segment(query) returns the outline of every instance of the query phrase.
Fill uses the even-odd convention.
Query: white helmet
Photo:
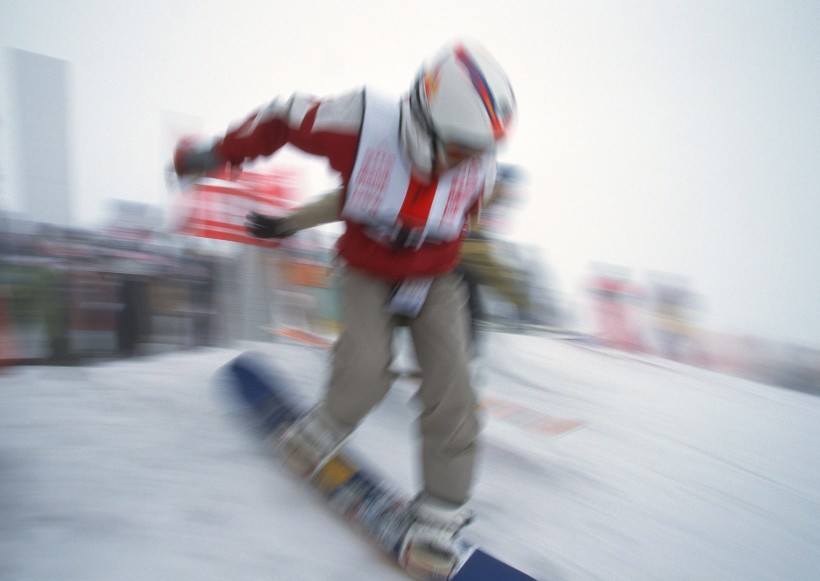
[[[424,169],[428,163],[432,164],[444,145],[453,144],[477,151],[490,151],[505,137],[515,115],[516,103],[511,86],[502,68],[486,50],[475,42],[459,41],[447,46],[424,64],[411,90],[405,108],[410,117],[402,130],[403,138],[414,164]],[[423,135],[427,138],[429,145],[419,141]]]

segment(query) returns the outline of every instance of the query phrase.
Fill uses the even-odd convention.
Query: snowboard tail
[[[381,548],[397,561],[404,537],[412,523],[409,499],[346,444],[324,464],[310,479],[311,486],[320,493],[331,508],[361,529]],[[254,424],[264,437],[273,442],[307,411],[307,405],[299,399],[284,377],[259,355],[247,352],[237,357],[225,367],[224,372],[229,387],[247,408]],[[466,539],[460,546],[460,565],[446,580],[451,581],[536,581],[535,579],[485,552]],[[431,577],[428,581],[443,581],[440,577]]]

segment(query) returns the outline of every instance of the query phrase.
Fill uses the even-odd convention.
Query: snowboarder
[[[465,507],[474,481],[479,425],[477,397],[471,385],[468,355],[466,290],[455,270],[470,217],[478,213],[495,179],[495,151],[505,138],[515,113],[515,99],[506,75],[495,59],[475,41],[459,41],[449,44],[424,63],[409,92],[400,98],[385,97],[368,87],[333,97],[315,98],[299,94],[273,100],[220,137],[208,140],[182,139],[173,154],[176,173],[183,177],[273,154],[286,144],[325,158],[341,176],[344,191],[339,212],[346,225],[337,247],[344,264],[342,274],[343,331],[336,344],[331,375],[321,402],[286,434],[281,446],[287,462],[307,476],[315,472],[389,390],[392,335],[399,318],[407,318],[424,379],[419,388],[422,477],[425,486],[414,502],[415,520],[406,537],[399,560],[405,568],[421,575],[445,575],[456,559],[456,539],[472,515]],[[263,237],[267,228],[263,217],[251,218],[250,230]]]

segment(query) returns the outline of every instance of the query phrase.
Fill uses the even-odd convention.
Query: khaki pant
[[[459,274],[449,274],[435,278],[420,314],[408,323],[423,377],[417,396],[424,408],[419,421],[421,440],[421,464],[426,493],[449,502],[461,504],[468,500],[473,479],[478,435],[480,430],[476,396],[472,389],[468,364],[468,317],[466,289]],[[392,358],[393,333],[400,320],[386,310],[392,289],[392,284],[347,267],[342,274],[343,331],[337,342],[333,360],[333,369],[322,406],[323,411],[345,428],[353,429],[388,392],[393,379],[389,369]]]

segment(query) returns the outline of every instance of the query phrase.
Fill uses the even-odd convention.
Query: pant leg
[[[392,357],[392,344],[395,319],[385,310],[392,288],[390,284],[351,268],[344,268],[341,275],[342,315],[342,332],[335,345],[331,375],[321,407],[326,414],[347,429],[351,431],[386,394],[390,387],[392,380],[389,369]]]
[[[477,440],[480,430],[477,397],[472,388],[469,366],[469,339],[466,331],[468,314],[466,288],[458,274],[440,276],[434,281],[423,309],[410,324],[417,356],[422,370],[423,380],[418,392],[423,409],[420,421],[422,467],[426,493],[449,502],[461,504],[469,499],[474,477],[477,452]]]

